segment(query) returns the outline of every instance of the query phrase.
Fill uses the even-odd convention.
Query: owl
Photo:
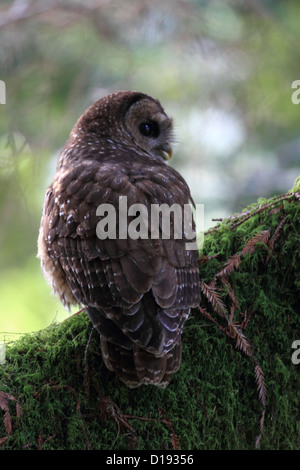
[[[200,285],[197,262],[198,250],[188,248],[184,214],[170,210],[177,207],[182,211],[192,203],[190,191],[183,177],[166,162],[172,156],[173,124],[158,101],[141,92],[121,91],[109,95],[95,102],[77,121],[59,157],[55,177],[46,192],[38,240],[38,253],[43,274],[65,307],[79,305],[84,307],[93,325],[99,333],[102,357],[107,368],[112,371],[129,387],[136,387],[142,384],[151,384],[165,388],[181,363],[181,336],[184,324],[192,307],[198,306],[200,299]],[[169,232],[163,226],[168,218]],[[182,228],[181,236],[176,232],[175,227]],[[190,224],[195,234],[194,220]]]

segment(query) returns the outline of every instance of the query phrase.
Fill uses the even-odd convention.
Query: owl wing
[[[128,208],[134,204],[143,204],[151,215],[151,204],[183,205],[189,203],[190,192],[182,177],[173,169],[164,165],[151,166],[136,164],[131,159],[129,168],[124,162],[100,164],[92,160],[83,162],[78,166],[58,171],[52,184],[46,193],[39,237],[39,254],[45,276],[51,281],[54,290],[67,306],[76,302],[87,307],[92,322],[105,338],[128,349],[132,348],[132,342],[158,356],[164,354],[173,347],[191,307],[199,304],[200,290],[197,263],[198,255],[197,250],[186,250],[186,237],[165,239],[161,238],[162,219],[159,228],[159,238],[134,239],[130,238],[100,239],[95,232],[100,219],[96,215],[99,204],[110,204],[116,211],[116,229],[118,234],[120,197],[126,196]],[[134,220],[129,218],[128,225]]]

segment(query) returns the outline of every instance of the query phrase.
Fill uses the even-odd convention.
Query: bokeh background
[[[110,0],[65,1],[61,0],[25,0],[5,1],[0,1],[0,79],[6,84],[6,104],[0,104],[0,336],[37,330],[67,318],[68,314],[50,293],[50,289],[42,277],[35,251],[44,193],[54,174],[57,157],[78,117],[90,104],[110,92],[122,89],[143,91],[159,99],[167,112],[175,119],[177,144],[171,164],[183,174],[191,189],[195,202],[205,205],[205,230],[215,223],[212,219],[225,217],[239,211],[258,198],[283,193],[290,189],[300,172],[300,106],[292,103],[292,83],[300,78],[300,1],[210,0]]]

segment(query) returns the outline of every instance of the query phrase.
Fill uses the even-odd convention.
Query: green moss
[[[201,305],[202,311],[195,309],[186,323],[183,334],[183,364],[165,391],[149,385],[130,390],[105,368],[102,362],[97,333],[91,335],[91,324],[84,312],[38,333],[25,336],[7,348],[7,362],[0,367],[0,390],[2,394],[2,407],[0,417],[0,442],[3,449],[174,449],[253,449],[260,432],[260,420],[265,409],[263,429],[259,445],[261,449],[298,449],[300,445],[299,421],[300,385],[300,366],[292,363],[292,342],[300,337],[299,261],[300,205],[296,194],[260,201],[242,213],[224,221],[206,235],[200,263],[200,276],[207,285],[214,279],[216,291],[227,309],[228,316],[220,316],[207,296],[203,293]],[[255,364],[260,367],[267,389],[266,404],[260,398],[254,370]],[[251,346],[251,354],[244,346],[236,347],[237,338],[232,332],[232,323],[238,326]],[[218,275],[232,255],[240,255],[238,266],[222,277]],[[263,231],[269,231],[265,241],[255,238],[252,252],[242,252],[248,242]],[[11,430],[7,423],[7,410],[3,404],[5,400],[11,422]]]

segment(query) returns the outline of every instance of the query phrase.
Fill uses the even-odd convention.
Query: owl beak
[[[167,161],[172,158],[173,152],[172,148],[168,146],[163,149],[161,149],[161,154],[164,159],[165,160]]]

